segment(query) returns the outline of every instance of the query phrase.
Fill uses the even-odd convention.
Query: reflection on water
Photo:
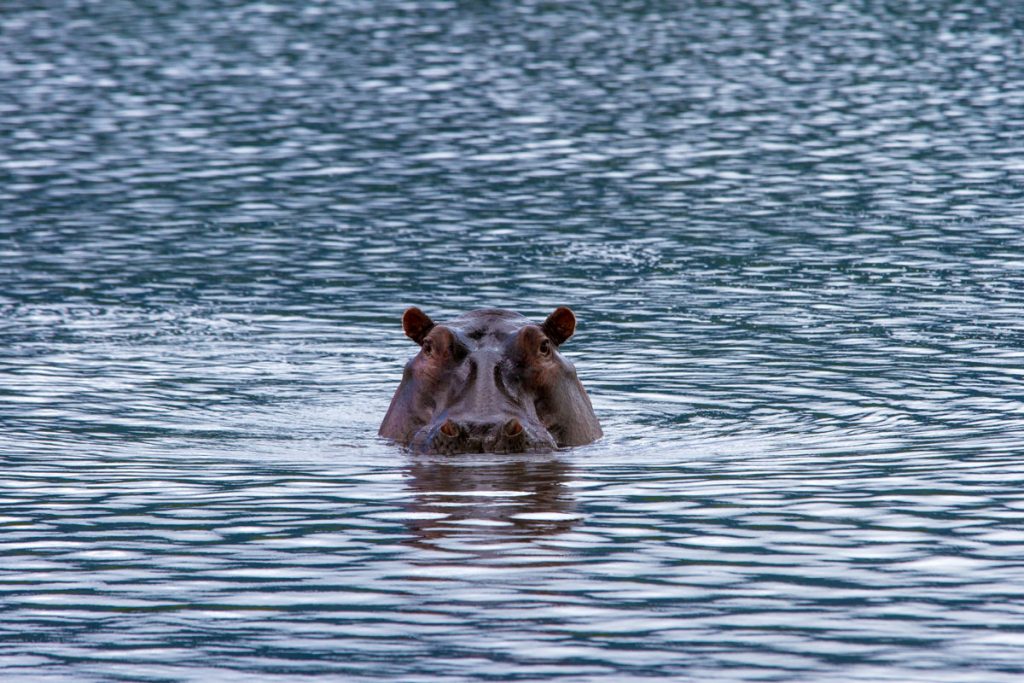
[[[517,539],[556,534],[569,530],[582,516],[576,512],[573,498],[566,484],[571,474],[570,466],[556,456],[472,456],[455,458],[442,456],[409,456],[413,461],[408,469],[410,487],[416,495],[404,518],[409,528],[424,547],[447,548],[443,541],[450,537],[458,537],[465,527],[480,527],[497,539],[508,537]]]
[[[152,0],[6,3],[0,15],[0,597],[0,670],[5,680],[612,680],[1018,681],[1023,674],[1024,370],[1024,147],[1024,4],[1013,2],[602,1],[575,3]],[[432,458],[406,453],[375,436],[412,345],[401,332],[400,312],[411,304],[444,319],[473,308],[503,305],[539,320],[559,304],[573,307],[581,324],[565,348],[590,393],[607,436],[592,446],[543,456]]]

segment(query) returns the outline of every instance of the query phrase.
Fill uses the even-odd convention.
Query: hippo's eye
[[[540,342],[538,351],[540,355],[545,356],[549,356],[551,351],[550,340],[545,339]]]
[[[422,347],[422,351],[425,356],[430,356],[433,351],[433,346],[431,340],[424,340]]]

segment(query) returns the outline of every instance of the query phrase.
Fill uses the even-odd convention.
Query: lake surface
[[[1020,681],[1024,668],[1024,5],[1015,2],[363,2],[51,1],[9,3],[0,13],[0,664],[4,681],[467,680]],[[546,455],[431,457],[404,452],[375,434],[413,345],[401,335],[400,313],[412,304],[441,319],[478,307],[503,306],[540,320],[557,305],[571,305],[581,322],[565,350],[588,388],[607,435],[595,445]]]

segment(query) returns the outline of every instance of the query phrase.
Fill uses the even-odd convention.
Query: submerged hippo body
[[[473,310],[447,323],[436,324],[418,308],[409,308],[402,317],[405,333],[422,347],[406,365],[403,377],[381,426],[379,435],[420,451],[441,453],[541,451],[590,443],[603,435],[588,396],[577,377],[574,366],[558,352],[558,347],[574,334],[576,319],[570,308],[557,308],[542,324],[535,324],[515,312],[498,309]]]

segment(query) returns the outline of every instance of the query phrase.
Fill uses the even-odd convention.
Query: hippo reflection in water
[[[570,531],[583,519],[569,483],[575,476],[571,464],[559,453],[548,454],[510,455],[483,454],[455,457],[427,454],[411,457],[402,471],[409,494],[401,504],[407,513],[403,521],[411,535],[403,542],[426,549],[472,553],[479,558],[487,557],[500,564],[509,562],[508,551],[503,542],[558,535]],[[545,562],[543,557],[535,557],[535,562]],[[468,542],[470,537],[483,543]]]
[[[572,310],[560,306],[541,324],[535,324],[515,312],[498,309],[473,310],[447,323],[437,324],[415,306],[403,313],[404,333],[421,346],[420,352],[406,364],[403,377],[381,426],[380,435],[420,451],[442,453],[543,451],[590,443],[603,435],[588,396],[578,378],[574,366],[560,354],[557,348],[574,334],[576,320]]]

